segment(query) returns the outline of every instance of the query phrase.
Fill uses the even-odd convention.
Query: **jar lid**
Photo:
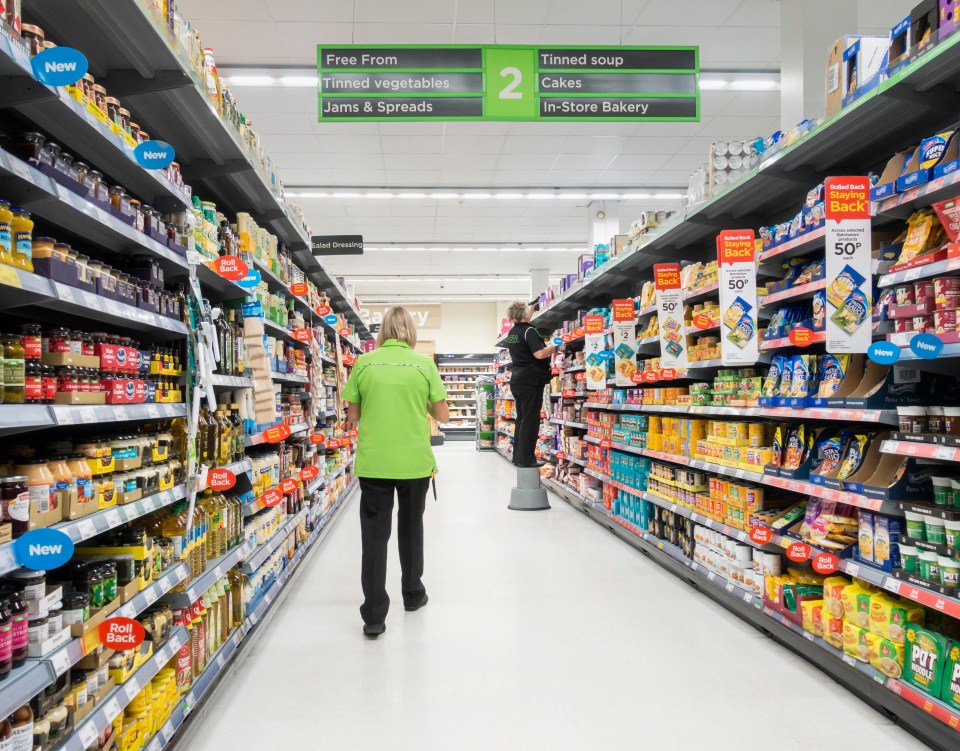
[[[30,570],[20,568],[5,575],[5,578],[17,581],[26,581],[41,580],[45,579],[45,571],[39,570]]]
[[[28,476],[22,475],[13,475],[2,478],[2,483],[20,483],[28,481]]]
[[[37,237],[33,238],[33,243],[50,243],[56,245],[54,238],[44,236],[40,236],[42,237]]]
[[[27,33],[35,35],[40,37],[44,37],[44,33],[42,29],[35,25],[26,24],[22,24],[21,29],[22,33]]]

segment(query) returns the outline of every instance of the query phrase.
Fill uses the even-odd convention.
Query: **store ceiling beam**
[[[132,70],[114,70],[104,77],[103,84],[112,96],[122,97],[152,93],[194,85],[193,81],[183,70],[165,70],[157,71],[151,78],[145,78],[136,71]]]
[[[251,169],[249,162],[244,159],[232,159],[225,162],[219,163],[212,160],[205,160],[201,159],[191,163],[190,170],[191,177],[198,180],[202,180],[214,177],[220,177],[246,171]],[[279,212],[281,216],[283,212]]]

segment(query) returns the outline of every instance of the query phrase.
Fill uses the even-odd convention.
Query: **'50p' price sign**
[[[825,238],[826,244],[826,348],[829,353],[866,353],[872,342],[872,267],[871,244],[870,183],[868,177],[834,177],[826,179],[824,189],[826,226]],[[814,306],[816,318],[816,299]]]
[[[654,276],[656,291],[658,316],[661,344],[661,366],[684,370],[688,365],[688,357],[687,340],[685,332],[683,296],[681,285],[680,265],[676,263],[654,265]]]
[[[756,287],[757,267],[755,261],[755,236],[753,230],[725,230],[717,238],[721,324],[721,361],[724,366],[754,365],[759,357],[759,348],[757,318],[757,294]]]

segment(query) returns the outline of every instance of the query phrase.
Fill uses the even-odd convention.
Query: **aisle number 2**
[[[537,113],[535,92],[536,50],[532,48],[486,48],[485,53],[485,74],[487,81],[485,97],[485,116],[523,119],[535,117]]]

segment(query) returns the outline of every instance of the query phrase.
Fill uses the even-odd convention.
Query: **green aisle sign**
[[[699,121],[699,47],[532,47],[501,45],[472,46],[452,45],[343,45],[332,47],[318,46],[319,121],[466,120],[551,121]]]

